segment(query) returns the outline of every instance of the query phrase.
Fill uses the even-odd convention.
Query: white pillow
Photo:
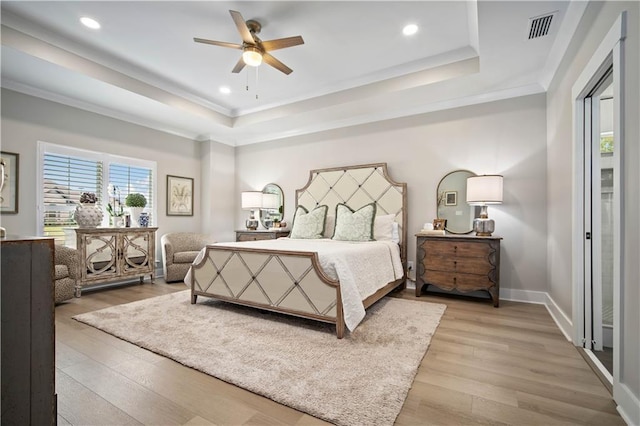
[[[335,214],[327,214],[325,222],[325,229],[323,235],[326,238],[332,238],[333,235],[335,230],[335,225],[336,219]]]
[[[325,223],[325,219],[328,207],[326,205],[322,205],[315,208],[313,211],[309,212],[302,206],[298,206],[295,213],[292,226],[292,230],[289,236],[292,239],[318,239],[323,237]]]
[[[334,235],[331,239],[345,241],[373,241],[373,226],[376,210],[376,203],[371,203],[364,206],[355,212],[345,204],[340,203],[336,205],[336,221]]]
[[[400,242],[399,227],[397,222],[393,222],[392,239],[392,241],[399,244]]]
[[[394,213],[389,215],[379,215],[375,217],[374,226],[374,239],[378,241],[393,241],[393,226],[395,219]]]

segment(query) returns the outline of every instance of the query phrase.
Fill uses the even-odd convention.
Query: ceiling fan
[[[268,53],[270,51],[294,46],[304,44],[303,38],[299,36],[263,41],[257,36],[261,30],[261,25],[258,21],[252,20],[245,21],[240,12],[229,10],[231,16],[242,38],[242,44],[217,41],[199,38],[194,38],[195,42],[208,44],[242,50],[243,54],[233,69],[232,73],[238,73],[247,65],[256,67],[260,65],[262,61],[286,74],[290,74],[293,70]]]

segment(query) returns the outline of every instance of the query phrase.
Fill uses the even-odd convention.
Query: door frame
[[[613,327],[613,374],[611,375],[602,367],[603,375],[611,377],[615,399],[616,389],[619,385],[621,356],[621,306],[622,273],[624,266],[623,252],[624,236],[622,231],[624,216],[622,194],[623,176],[622,158],[624,151],[624,40],[626,36],[626,12],[622,12],[619,16],[593,55],[572,87],[573,111],[573,153],[574,165],[573,182],[572,269],[573,307],[572,311],[573,331],[573,344],[583,348],[585,308],[584,286],[585,250],[589,247],[585,242],[585,221],[584,217],[585,197],[585,166],[584,161],[586,136],[584,132],[585,127],[584,102],[598,82],[605,74],[609,68],[613,66],[614,120],[613,124],[614,136],[614,193],[613,214],[614,218],[613,241],[614,260],[613,273],[613,304],[614,308]],[[602,365],[595,358],[595,365]]]

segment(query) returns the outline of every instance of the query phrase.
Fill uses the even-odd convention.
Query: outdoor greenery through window
[[[155,184],[156,162],[123,157],[40,142],[39,147],[41,194],[38,201],[40,235],[52,237],[60,244],[75,245],[75,233],[72,228],[78,228],[74,218],[74,212],[80,200],[81,192],[94,192],[104,213],[102,226],[113,226],[117,221],[113,219],[126,213],[125,201],[128,194],[139,193],[145,197],[146,201],[145,211],[150,214],[149,224],[155,223]]]

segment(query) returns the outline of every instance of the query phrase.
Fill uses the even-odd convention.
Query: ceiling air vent
[[[557,15],[557,11],[536,17],[534,17],[529,19],[528,39],[533,39],[541,37],[548,35],[550,30],[553,19]]]

